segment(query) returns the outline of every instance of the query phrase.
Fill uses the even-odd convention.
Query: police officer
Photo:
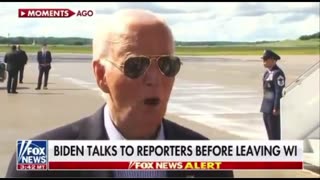
[[[264,94],[260,112],[261,111],[263,113],[263,117],[265,125],[269,140],[279,140],[281,136],[280,117],[280,99],[282,96],[282,92],[285,85],[286,78],[284,72],[277,66],[277,62],[281,57],[271,50],[265,50],[262,58],[264,66],[268,70],[264,73],[263,80],[263,86]]]
[[[8,78],[7,81],[7,92],[10,93],[17,94],[16,88],[17,88],[18,77],[19,63],[18,54],[16,50],[16,46],[14,44],[11,48],[11,51],[7,53],[6,54],[4,58],[4,62],[7,63]]]

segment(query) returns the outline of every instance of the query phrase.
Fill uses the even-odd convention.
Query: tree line
[[[87,38],[71,37],[66,38],[50,37],[11,37],[9,38],[0,36],[0,44],[27,44],[31,45],[32,44],[37,45],[47,43],[45,44],[54,45],[91,45],[92,43],[92,39]],[[192,42],[188,42],[176,41],[176,45],[179,46],[213,46],[234,45],[248,45],[264,43],[269,42],[276,42],[274,41],[268,41],[248,42],[238,42],[218,41],[210,41]]]
[[[44,44],[44,43],[52,45],[56,45],[60,44],[67,45],[90,45],[92,42],[92,40],[88,38],[70,37],[63,38],[55,37],[20,37],[22,36],[16,37],[4,37],[0,36],[0,44]]]
[[[64,37],[66,38],[58,37],[21,37],[23,36],[15,37],[4,37],[0,36],[0,44],[32,44],[37,45],[47,43],[45,44],[56,45],[91,45],[92,43],[92,39],[87,38],[73,37]],[[213,46],[234,45],[250,45],[266,43],[279,42],[277,41],[268,41],[246,42],[238,42],[222,41],[218,41],[196,42],[188,42],[176,41],[176,45],[179,46]],[[299,40],[320,39],[320,32],[309,35],[304,35],[299,37]]]
[[[310,35],[304,35],[299,37],[299,40],[305,40],[316,39],[320,39],[320,32],[315,33]]]

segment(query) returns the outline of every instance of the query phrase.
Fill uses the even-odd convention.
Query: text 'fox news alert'
[[[245,169],[303,169],[303,146],[302,141],[244,141],[216,141],[212,140],[202,141],[191,140],[187,141],[172,140],[168,141],[164,140],[150,141],[145,140],[127,141],[87,140],[19,140],[17,143],[17,162],[16,166],[17,170],[119,170],[124,170],[128,169],[137,170],[147,170],[151,169],[158,170],[215,170],[220,169],[224,170]]]
[[[75,15],[77,17],[89,17],[93,16],[94,12],[91,10],[79,10],[75,12],[69,9],[50,9],[44,8],[46,9],[18,9],[18,17],[21,18],[67,18],[71,17]]]

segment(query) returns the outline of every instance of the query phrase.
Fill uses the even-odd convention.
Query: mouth
[[[154,98],[148,98],[144,99],[144,103],[145,105],[154,106],[158,106],[156,105],[160,104],[160,99],[156,97],[152,97]]]

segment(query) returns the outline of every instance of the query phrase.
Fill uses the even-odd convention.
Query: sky
[[[0,12],[0,36],[8,37],[8,32],[10,37],[22,36],[31,37],[46,37],[50,36],[59,37],[79,37],[92,38],[94,30],[100,22],[106,19],[105,17],[121,9],[128,8],[136,8],[149,10],[162,16],[166,19],[172,31],[176,41],[247,41],[251,42],[264,40],[269,41],[279,40],[296,39],[303,35],[313,34],[320,31],[320,22],[319,15],[320,3],[316,2],[275,2],[271,3],[263,2],[225,2],[164,2],[159,3],[149,2],[123,2],[119,3],[105,2],[90,2],[83,3],[79,2],[61,3],[45,2],[21,3],[0,2],[1,11]],[[69,18],[18,18],[18,8],[66,8],[76,12],[79,10],[92,10],[95,14],[91,17],[81,17],[73,16]]]

